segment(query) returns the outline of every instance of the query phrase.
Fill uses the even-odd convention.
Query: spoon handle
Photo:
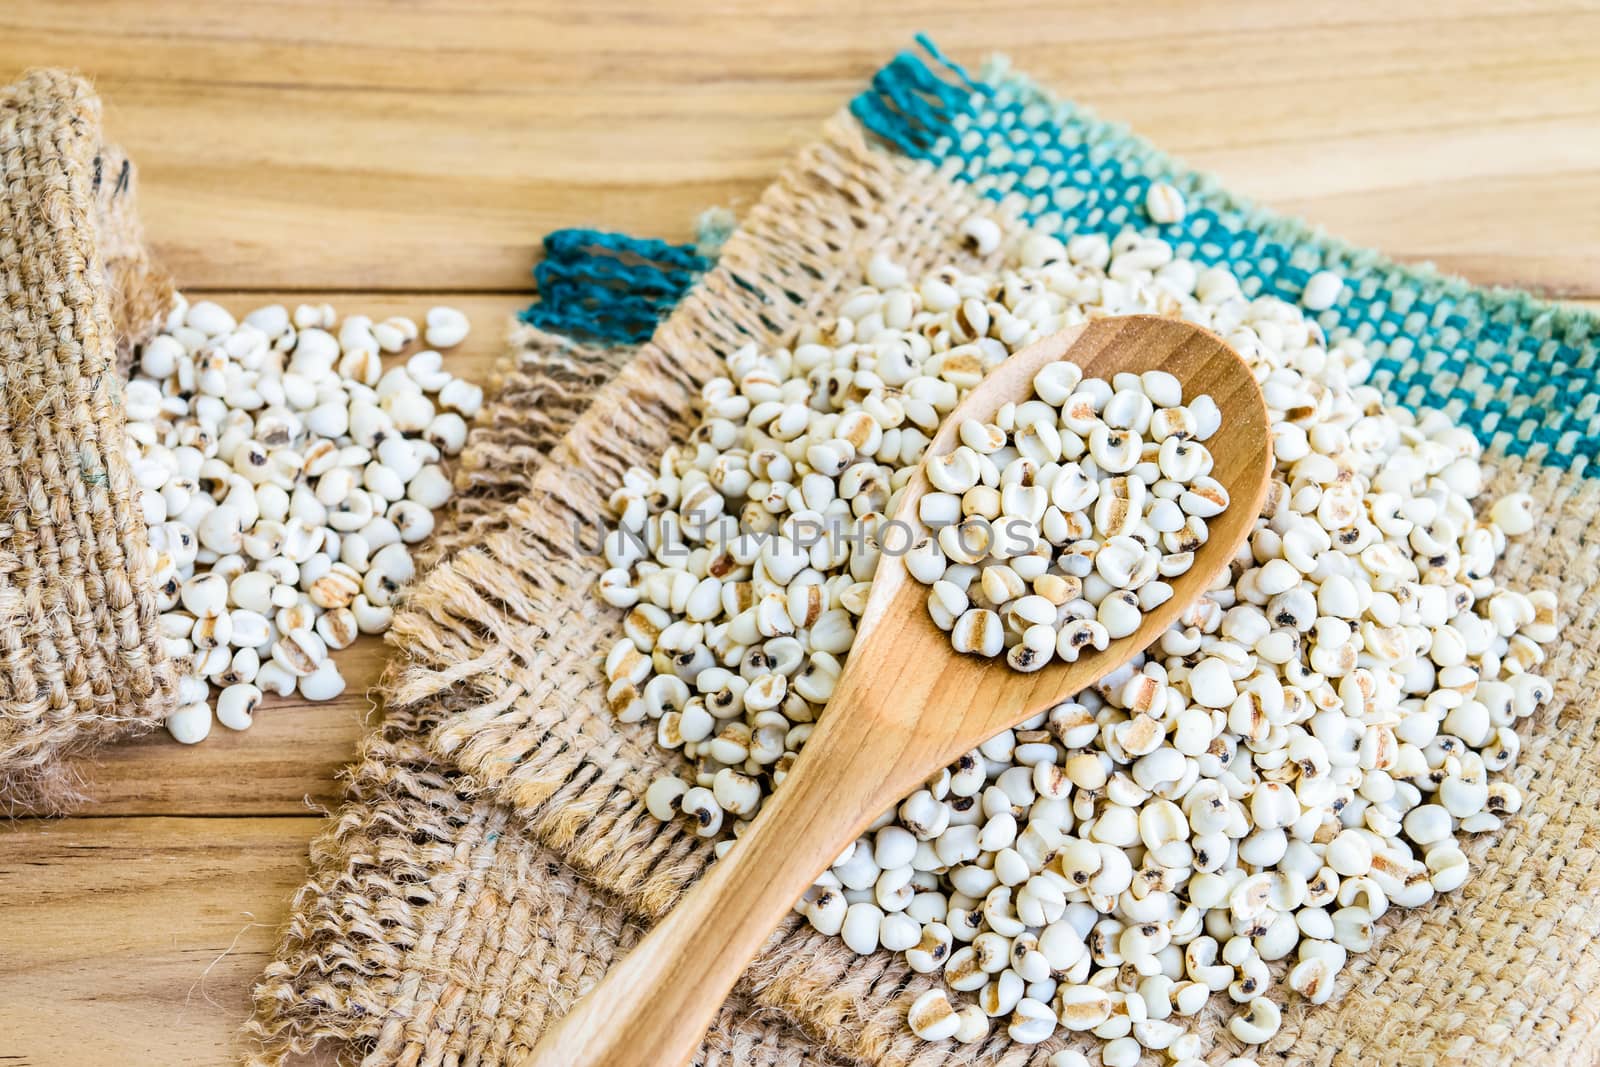
[[[736,846],[708,870],[663,920],[544,1036],[521,1067],[677,1067],[690,1061],[735,982],[794,904],[853,836],[861,832],[897,794],[892,767],[878,762],[858,725],[873,720],[869,709],[832,707],[833,729],[820,729],[812,736],[785,782],[768,801]]]

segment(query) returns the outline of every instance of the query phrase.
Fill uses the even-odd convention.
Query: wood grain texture
[[[157,251],[189,286],[526,290],[535,241],[553,227],[591,224],[682,239],[694,214],[709,204],[747,205],[792,151],[916,30],[927,30],[967,64],[1006,50],[1021,68],[1222,177],[1231,187],[1407,259],[1429,259],[1488,283],[1537,286],[1568,295],[1600,295],[1600,78],[1600,12],[1580,0],[1306,3],[1067,2],[858,4],[855,0],[776,0],[755,6],[642,0],[318,4],[13,0],[0,11],[0,70],[40,63],[75,64],[96,78],[107,100],[108,123],[144,171],[144,212]]]
[[[286,900],[306,874],[305,844],[321,820],[302,817],[273,819],[163,818],[24,820],[0,826],[0,894],[6,918],[0,925],[0,1060],[9,1067],[107,1067],[136,1064],[207,1065],[238,1062],[235,1034],[248,1011],[250,985],[269,960]]]
[[[1162,369],[1180,378],[1186,404],[1208,394],[1223,413],[1211,475],[1228,493],[1231,505],[1209,522],[1209,536],[1186,573],[1171,580],[1172,598],[1144,615],[1137,630],[1071,662],[1056,660],[1029,674],[1012,670],[1006,662],[959,654],[927,615],[927,589],[908,573],[903,555],[885,548],[838,687],[780,790],[766,802],[736,847],[700,878],[678,905],[549,1032],[522,1067],[681,1067],[698,1051],[707,1028],[745,967],[803,892],[870,823],[925,780],[997,733],[1091,686],[1158,639],[1227,566],[1260,514],[1273,464],[1265,402],[1248,366],[1226,343],[1203,327],[1150,315],[1094,320],[1031,344],[988,374],[947,418],[928,446],[927,456],[945,456],[959,444],[958,432],[967,420],[989,422],[1003,405],[1033,399],[1032,381],[1042,368],[1063,359],[1077,364],[1085,377],[1110,382],[1119,374]],[[923,530],[917,507],[932,487],[920,471],[902,494],[893,518],[907,530]]]
[[[1576,0],[1439,3],[1238,3],[925,0],[868,6],[853,0],[780,0],[743,7],[705,2],[461,0],[211,3],[200,0],[12,0],[0,6],[0,77],[37,65],[73,65],[97,79],[109,130],[140,163],[146,231],[183,286],[240,311],[295,291],[345,310],[420,313],[444,292],[471,315],[475,331],[449,365],[480,382],[499,353],[505,315],[527,300],[538,238],[556,226],[589,225],[681,239],[707,205],[742,207],[887,56],[925,29],[968,65],[999,49],[1049,84],[1142,132],[1245,193],[1405,259],[1429,259],[1480,282],[1528,286],[1571,297],[1600,297],[1600,12]],[[350,758],[385,647],[373,640],[343,654],[351,691],[331,705],[266,707],[253,730],[182,750],[159,735],[105,752],[90,773],[87,818],[0,828],[0,1064],[232,1063],[231,1041],[318,822],[304,813],[337,797],[334,770]],[[236,950],[206,971],[242,930]]]

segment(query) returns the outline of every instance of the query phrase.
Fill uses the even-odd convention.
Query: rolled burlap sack
[[[152,266],[143,248],[133,198],[133,166],[124,154],[101,139],[99,103],[86,81],[61,71],[34,71],[0,93],[0,482],[0,810],[55,812],[73,799],[77,777],[63,759],[96,742],[158,723],[173,704],[177,680],[164,648],[137,485],[124,455],[118,357],[154,328],[172,298],[171,282]]]

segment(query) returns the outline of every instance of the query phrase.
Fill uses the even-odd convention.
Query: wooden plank
[[[305,875],[306,843],[322,821],[311,818],[245,819],[136,819],[21,821],[0,825],[0,898],[5,900],[6,920],[0,926],[0,1062],[10,1067],[70,1067],[119,1064],[209,1065],[238,1062],[235,1035],[250,1009],[249,989],[269,960],[291,895]]]
[[[270,697],[256,714],[252,728],[239,733],[214,724],[211,734],[198,745],[180,745],[163,729],[102,748],[81,769],[89,802],[80,809],[83,816],[97,818],[136,815],[305,815],[335,807],[341,793],[335,776],[354,758],[357,743],[375,717],[376,700],[367,694],[379,677],[389,649],[379,638],[364,638],[336,656],[348,684],[345,695],[320,705],[298,698]]]
[[[1327,9],[1257,0],[1231,5],[1049,3],[1031,0],[996,15],[970,3],[863,6],[850,0],[781,0],[747,9],[610,0],[595,4],[533,2],[222,6],[167,0],[140,5],[22,0],[0,13],[0,71],[48,62],[73,64],[100,78],[110,127],[143,166],[146,228],[183,283],[253,287],[525,290],[537,240],[553,227],[585,224],[683,238],[695,213],[709,204],[747,205],[788,157],[919,26],[975,66],[989,50],[1013,50],[1018,66],[1221,176],[1234,189],[1319,222],[1331,232],[1492,283],[1538,286],[1573,295],[1600,293],[1600,128],[1600,11],[1561,0],[1524,0],[1511,8],[1481,0],[1426,9],[1362,0]]]

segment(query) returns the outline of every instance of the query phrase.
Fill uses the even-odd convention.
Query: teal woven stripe
[[[583,229],[553,231],[544,241],[544,258],[534,270],[540,296],[519,315],[520,319],[548,331],[609,344],[639,343],[649,338],[660,320],[667,316],[711,263],[692,246]]]
[[[1485,445],[1585,472],[1600,451],[1600,395],[1595,369],[1600,320],[1591,313],[1549,304],[1526,293],[1475,287],[1425,266],[1409,267],[1321,234],[1305,224],[1253,205],[1132,135],[997,65],[975,81],[920,36],[927,57],[901,52],[851,104],[863,124],[907,155],[930,162],[996,200],[1019,197],[1023,217],[1036,227],[1065,236],[1095,232],[1111,237],[1128,227],[1164,238],[1183,257],[1232,270],[1249,296],[1266,294],[1297,302],[1310,274],[1326,268],[1346,282],[1336,306],[1315,316],[1333,341],[1352,334],[1365,342],[1374,363],[1372,382],[1408,408],[1440,408],[1474,431]],[[1183,192],[1189,211],[1179,224],[1157,225],[1144,212],[1145,195],[1152,181],[1167,181]]]

